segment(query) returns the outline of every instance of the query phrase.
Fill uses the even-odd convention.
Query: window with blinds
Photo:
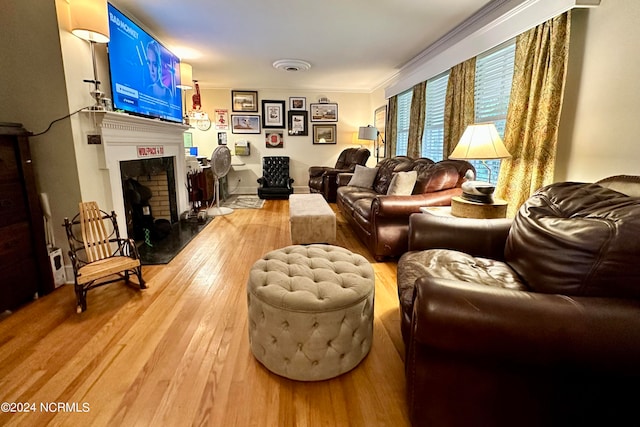
[[[427,81],[426,90],[426,97],[425,120],[424,131],[422,141],[421,156],[429,158],[435,161],[439,161],[443,159],[444,121],[444,115],[445,99],[449,75],[448,71]]]
[[[476,62],[476,71],[474,95],[475,105],[475,123],[494,122],[501,137],[504,137],[506,118],[510,95],[513,74],[515,54],[515,40],[512,40],[478,56]],[[470,161],[476,168],[478,180],[489,181],[489,170],[479,161]],[[485,162],[491,169],[491,182],[496,184],[500,167],[500,160],[490,160]]]
[[[504,132],[509,101],[514,66],[515,52],[515,38],[478,56],[476,62],[475,89],[474,93],[475,103],[475,123],[494,122],[501,137],[504,137]],[[444,120],[444,109],[449,73],[448,71],[427,81],[426,90],[425,123],[421,151],[421,156],[429,158],[435,161],[443,160]],[[398,122],[397,143],[395,155],[406,155],[407,150],[412,89],[398,95]],[[476,167],[478,180],[489,181],[489,173],[482,161],[470,161]],[[485,163],[491,168],[491,181],[496,184],[500,167],[500,160],[490,160]]]
[[[407,155],[408,141],[410,118],[410,113],[412,97],[412,90],[408,90],[398,95],[397,102],[397,132],[396,149],[395,156],[403,156]]]

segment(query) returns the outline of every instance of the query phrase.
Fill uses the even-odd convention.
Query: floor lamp
[[[367,126],[359,127],[358,139],[365,140],[369,140],[374,141],[374,145],[376,158],[376,163],[380,162],[379,161],[379,155],[380,145],[378,141],[379,135],[382,140],[382,145],[386,142],[381,138],[380,133],[375,127],[369,125]]]
[[[94,85],[94,89],[90,93],[97,103],[90,109],[95,110],[105,110],[102,101],[104,94],[100,89],[100,82],[98,78],[97,64],[95,50],[95,43],[107,43],[110,39],[107,6],[106,0],[70,0],[69,4],[70,10],[71,28],[71,32],[78,37],[89,42],[92,57],[93,67],[93,80],[83,80]]]

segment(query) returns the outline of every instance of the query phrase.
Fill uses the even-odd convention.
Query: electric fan
[[[232,213],[233,209],[226,207],[220,207],[220,185],[219,180],[227,175],[231,167],[231,156],[230,151],[227,146],[222,145],[215,148],[211,158],[211,168],[214,178],[216,206],[208,209],[207,211],[207,215],[212,217],[226,215]]]

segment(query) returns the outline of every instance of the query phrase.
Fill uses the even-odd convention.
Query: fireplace
[[[100,169],[108,171],[108,178],[102,186],[95,185],[91,192],[91,197],[107,210],[113,209],[117,215],[118,224],[121,234],[131,237],[126,214],[121,163],[132,161],[154,165],[166,163],[167,168],[173,168],[172,172],[163,171],[167,181],[167,192],[171,195],[169,212],[165,213],[164,208],[156,207],[151,208],[155,217],[165,219],[172,223],[178,221],[179,213],[189,210],[186,177],[184,142],[183,132],[189,128],[181,124],[172,123],[114,112],[104,112],[102,113],[93,113],[88,119],[98,125],[102,139],[102,148],[99,152],[98,159]],[[141,173],[136,180],[141,183],[156,173]],[[103,194],[97,194],[98,186]],[[162,211],[162,215],[156,215]]]
[[[158,158],[121,161],[120,165],[127,229],[128,235],[138,241],[150,239],[157,240],[164,238],[167,233],[167,227],[178,221],[178,209],[177,211],[174,159],[173,157],[162,157]]]

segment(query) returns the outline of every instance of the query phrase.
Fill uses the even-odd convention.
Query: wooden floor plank
[[[297,382],[275,375],[262,366],[250,353],[247,330],[246,283],[251,265],[267,252],[291,244],[288,216],[288,201],[267,201],[262,209],[240,209],[229,215],[215,218],[167,265],[144,266],[143,273],[149,288],[143,291],[117,283],[91,290],[87,298],[88,310],[80,315],[75,312],[75,297],[72,286],[64,286],[0,319],[0,401],[41,403],[62,402],[76,411],[41,411],[39,405],[35,413],[0,413],[0,425],[94,425],[301,426],[408,426],[403,365],[404,348],[400,334],[395,262],[376,263],[332,203],[337,216],[337,244],[365,256],[373,265],[376,278],[374,336],[370,353],[355,369],[334,379],[317,382]]]

